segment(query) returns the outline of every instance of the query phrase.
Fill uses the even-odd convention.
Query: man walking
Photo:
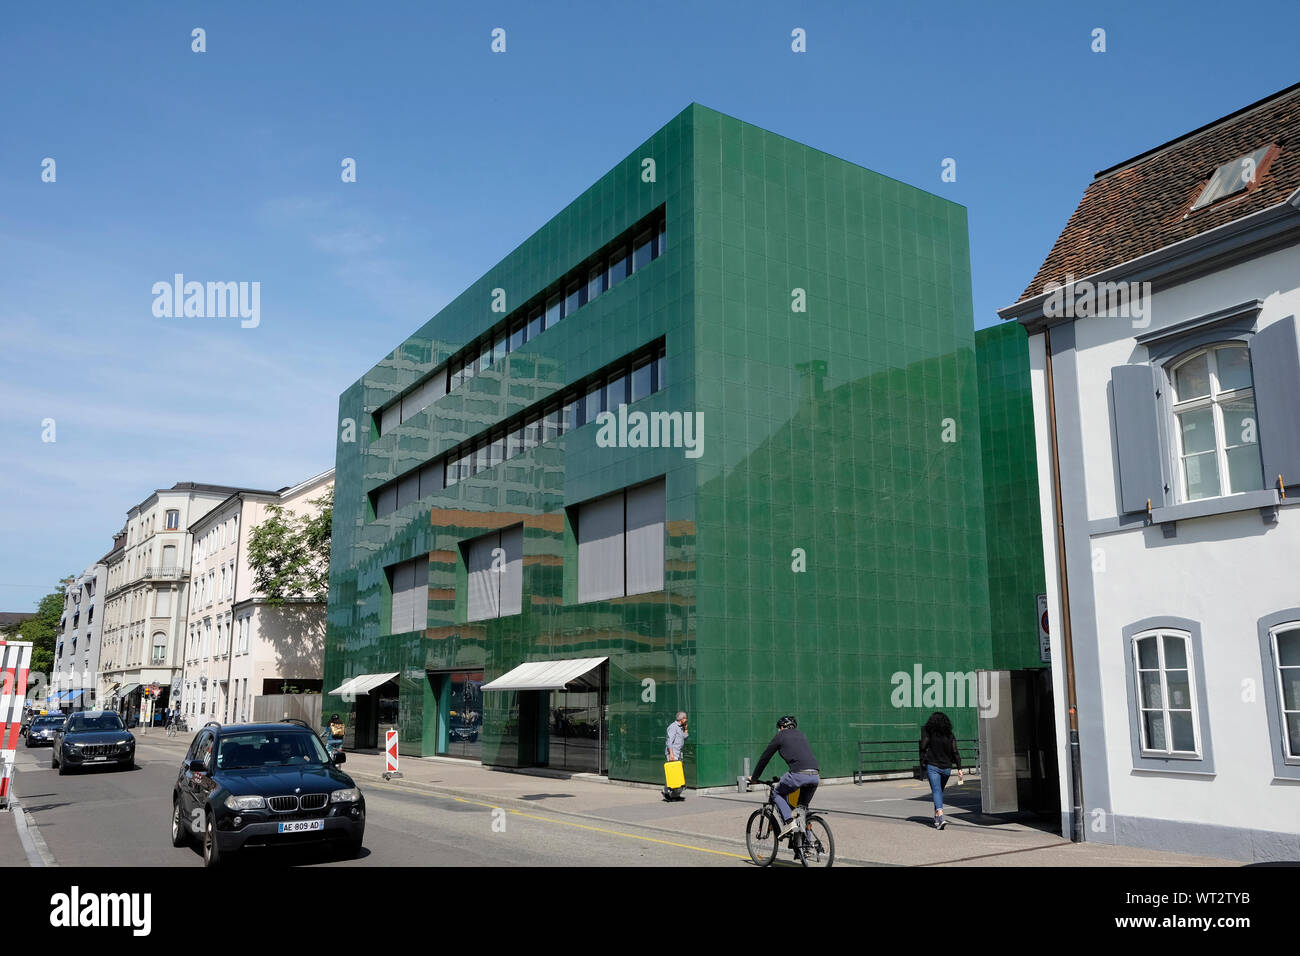
[[[666,732],[665,759],[668,764],[681,764],[683,757],[685,740],[689,735],[687,729],[688,720],[686,712],[678,712],[673,722],[668,725]],[[665,799],[685,799],[680,795],[684,789],[684,774],[679,766],[672,770],[666,767],[666,773],[672,774],[675,779],[667,779],[664,793]]]

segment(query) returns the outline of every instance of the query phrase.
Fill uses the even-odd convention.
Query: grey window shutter
[[[1296,316],[1292,315],[1273,323],[1259,331],[1252,340],[1250,350],[1265,488],[1276,488],[1279,474],[1287,486],[1300,486],[1300,338]]]
[[[625,592],[624,563],[624,539],[625,517],[623,491],[613,495],[582,505],[578,514],[578,585],[580,602],[596,601],[623,596]]]
[[[664,561],[665,481],[660,479],[627,491],[626,571],[628,595],[662,591],[664,587]]]
[[[444,463],[440,461],[426,466],[420,471],[420,478],[419,497],[424,498],[442,491],[444,487]]]
[[[429,566],[427,555],[410,561],[412,585],[408,601],[411,630],[422,630],[427,627],[428,605],[429,596],[428,590]]]
[[[516,525],[501,532],[501,546],[505,553],[505,569],[500,574],[500,616],[520,614],[522,610],[522,551],[523,525]]]
[[[1146,512],[1148,499],[1154,508],[1165,505],[1162,462],[1163,455],[1159,435],[1158,403],[1156,394],[1159,381],[1157,368],[1147,365],[1125,365],[1112,368],[1112,388],[1114,407],[1116,444],[1119,462],[1121,509],[1123,513]]]
[[[411,562],[403,562],[394,566],[392,570],[392,592],[390,634],[403,633],[411,629],[411,602],[413,578]]]
[[[398,485],[396,507],[399,509],[419,499],[420,481],[419,472],[413,471],[402,478]]]
[[[500,534],[493,533],[476,539],[468,543],[466,560],[468,573],[467,621],[485,620],[498,617],[500,612],[500,583],[501,573],[493,570],[493,551],[500,546]]]

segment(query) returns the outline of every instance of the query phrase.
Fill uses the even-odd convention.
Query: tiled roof
[[[0,612],[0,628],[14,625],[35,617],[35,613],[21,612]]]
[[[1041,295],[1047,282],[1064,282],[1067,274],[1077,280],[1285,201],[1300,185],[1300,88],[1300,83],[1096,175],[1040,269],[1022,295],[1021,300]],[[1188,214],[1189,209],[1217,167],[1272,143],[1281,148],[1254,188]]]

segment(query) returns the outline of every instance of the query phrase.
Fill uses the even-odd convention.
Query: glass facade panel
[[[536,311],[528,320],[526,335],[526,340],[530,341],[540,335],[543,330],[543,315],[541,311]]]
[[[635,402],[652,394],[652,364],[650,360],[645,360],[632,371],[630,383],[630,401]]]
[[[575,313],[585,302],[586,289],[584,285],[580,284],[573,284],[568,288],[564,303],[564,308],[563,315],[566,318]]]
[[[523,321],[517,321],[511,326],[508,349],[512,352],[518,349],[525,343],[527,326]]]
[[[606,409],[617,412],[619,405],[628,403],[628,394],[629,376],[625,373],[614,375],[607,380],[605,404]]]
[[[610,289],[626,278],[630,273],[630,260],[628,250],[624,248],[617,251],[610,259],[608,270],[608,276],[606,288]]]
[[[558,323],[562,317],[562,296],[556,295],[547,302],[544,318],[544,325],[545,329],[549,329]]]
[[[592,386],[585,397],[584,406],[584,423],[594,423],[600,412],[605,410],[604,405],[605,390],[602,385]]]
[[[633,273],[642,270],[652,261],[654,244],[652,235],[647,233],[637,239],[632,263]]]
[[[604,284],[606,278],[604,269],[598,267],[592,270],[589,276],[586,292],[586,300],[589,302],[596,298],[604,292],[606,288]]]

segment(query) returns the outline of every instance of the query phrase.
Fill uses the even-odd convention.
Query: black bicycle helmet
[[[797,721],[795,717],[791,715],[782,716],[778,721],[777,726],[777,730],[792,729],[797,728]]]

